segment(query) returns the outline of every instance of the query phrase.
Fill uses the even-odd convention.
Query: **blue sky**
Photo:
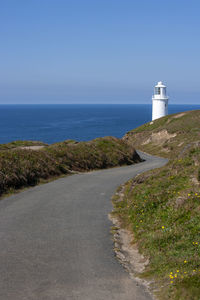
[[[0,0],[0,103],[134,103],[150,103],[154,84],[158,81],[162,80],[166,83],[170,97],[170,103],[189,103],[200,104],[200,20],[199,16],[200,6],[200,0],[167,0],[163,1],[151,0],[28,0]]]

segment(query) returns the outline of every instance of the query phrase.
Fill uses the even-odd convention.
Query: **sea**
[[[87,141],[98,137],[111,136],[120,138],[127,132],[147,122],[151,121],[151,104],[116,105],[114,104],[85,105],[69,105],[0,105],[0,143],[6,143],[18,140],[25,140],[42,141],[49,144],[62,141],[69,139],[80,141]],[[169,114],[192,110],[200,109],[200,105],[169,105]]]

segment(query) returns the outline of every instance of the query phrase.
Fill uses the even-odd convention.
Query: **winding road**
[[[120,184],[140,173],[153,168],[159,167],[165,164],[167,160],[142,154],[146,161],[138,164],[74,175],[32,188],[0,201],[0,300],[151,300],[152,298],[145,289],[133,280],[116,259],[114,255],[112,237],[110,233],[111,223],[108,218],[108,214],[112,209],[110,198]]]

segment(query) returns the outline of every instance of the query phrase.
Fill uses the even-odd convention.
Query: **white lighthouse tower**
[[[162,117],[168,115],[168,101],[169,97],[166,94],[166,86],[160,81],[155,87],[154,91],[154,95],[152,97],[152,120],[154,120]]]

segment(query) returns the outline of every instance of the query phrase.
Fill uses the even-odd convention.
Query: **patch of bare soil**
[[[39,150],[45,147],[43,146],[23,146],[21,147],[17,147],[17,149],[22,149],[35,150]]]
[[[107,215],[113,224],[112,230],[114,245],[114,250],[116,257],[123,266],[128,272],[133,279],[147,288],[153,299],[155,299],[152,293],[152,286],[154,285],[154,282],[145,280],[138,277],[145,269],[145,267],[149,264],[149,260],[139,253],[137,245],[134,241],[134,235],[130,230],[122,228],[119,219],[111,214]],[[124,198],[124,189],[122,185],[122,189],[116,193],[120,202]],[[154,286],[153,290],[155,290]],[[151,290],[150,288],[151,285]]]
[[[172,134],[168,133],[169,132],[165,129],[158,132],[150,134],[152,135],[147,139],[147,140],[142,143],[142,145],[146,145],[147,144],[152,143],[160,145],[164,143],[168,140],[175,137],[177,135],[176,133]]]
[[[153,281],[149,281],[139,278],[138,275],[142,273],[145,269],[149,262],[149,260],[139,253],[136,242],[135,244],[134,241],[134,237],[132,233],[128,230],[120,227],[120,223],[118,219],[109,214],[109,218],[112,222],[114,226],[112,230],[113,236],[114,246],[114,250],[116,257],[122,265],[128,272],[132,278],[138,282],[138,284],[142,284],[148,291],[151,295],[152,299],[156,300],[153,294],[152,293],[152,286],[154,283]],[[151,290],[150,288],[151,285]]]
[[[187,114],[185,113],[181,113],[176,115],[172,118],[176,119],[181,117]]]
[[[146,260],[143,255],[140,254],[137,248],[137,245],[133,243],[134,239],[134,238],[132,233],[126,229],[124,229],[120,228],[120,224],[118,220],[116,218],[110,217],[115,227],[114,240],[114,248],[117,258],[119,259],[126,269],[135,274],[142,273],[149,262],[147,258]]]

